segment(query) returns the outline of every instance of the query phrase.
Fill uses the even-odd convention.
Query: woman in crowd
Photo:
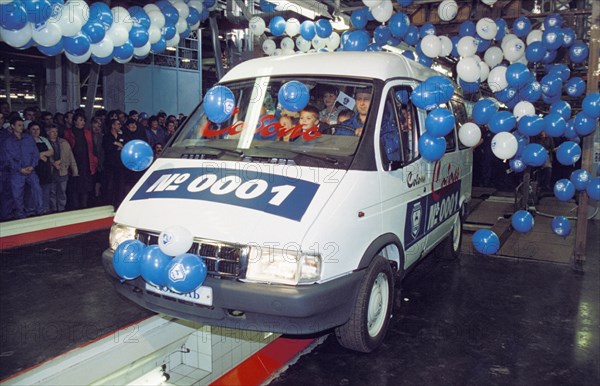
[[[94,186],[94,179],[97,171],[98,161],[97,157],[94,153],[94,149],[92,136],[92,132],[89,128],[85,127],[86,123],[85,116],[76,112],[73,117],[73,128],[65,130],[65,138],[70,144],[78,167],[79,175],[70,179],[69,183],[71,194],[70,208],[75,209],[83,209],[88,207],[88,197]]]
[[[38,176],[42,194],[42,210],[41,214],[47,214],[50,210],[50,206],[49,202],[53,173],[54,151],[49,141],[44,137],[40,136],[41,131],[41,127],[39,123],[34,121],[28,124],[28,130],[33,139],[35,140],[37,148],[39,152],[39,160],[37,166],[35,167],[35,171]]]
[[[66,193],[69,176],[69,170],[72,177],[78,177],[78,170],[77,165],[69,144],[65,139],[58,137],[58,129],[56,125],[51,125],[46,128],[46,134],[51,145],[54,151],[53,162],[54,172],[52,176],[52,182],[50,186],[49,204],[50,212],[62,212],[65,210],[67,199]]]

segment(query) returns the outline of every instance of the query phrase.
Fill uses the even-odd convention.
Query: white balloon
[[[285,48],[287,49],[282,49],[282,55],[285,56],[293,55],[295,52],[293,48],[289,49],[291,48]]]
[[[527,36],[526,40],[526,44],[529,45],[534,42],[537,41],[542,41],[543,33],[543,31],[539,29],[535,29],[537,30],[531,30]]]
[[[87,4],[84,0],[70,0],[65,3],[65,7],[70,8],[74,14],[81,18],[84,24],[89,20],[90,14],[89,6]]]
[[[157,11],[162,13],[160,10],[160,8],[154,4],[148,4],[143,7],[143,8],[146,13]]]
[[[378,22],[384,23],[388,21],[391,17],[393,12],[393,5],[391,0],[384,0],[379,4],[370,8],[372,14],[375,20],[380,21]]]
[[[179,44],[180,40],[180,36],[177,32],[174,37],[168,40],[167,41],[167,47],[177,47]]]
[[[507,67],[503,66],[497,66],[491,70],[488,76],[487,82],[489,87],[493,92],[497,92],[504,89],[508,86],[506,79],[506,73]]]
[[[177,22],[175,27],[178,34],[180,34],[187,30],[188,28],[188,24],[186,19],[180,17]]]
[[[112,39],[114,46],[120,46],[126,43],[129,38],[129,34],[126,27],[122,24],[113,23],[106,33],[106,36],[108,36]]]
[[[282,56],[283,54],[283,52],[280,48],[276,48],[275,51],[274,51],[272,56]]]
[[[535,109],[534,105],[530,102],[526,101],[521,101],[517,103],[513,109],[513,115],[516,117],[517,121],[524,116],[531,116],[535,115]]]
[[[149,54],[151,49],[151,45],[150,42],[147,42],[144,46],[136,48],[134,48],[134,55],[139,57],[143,57]]]
[[[435,35],[428,35],[423,37],[420,43],[421,50],[427,57],[432,58],[437,58],[440,54],[442,46],[439,38]]]
[[[48,22],[38,27],[33,29],[32,34],[32,38],[38,45],[46,47],[50,47],[56,45],[62,38],[62,32],[59,26],[55,23],[48,23]]]
[[[86,53],[82,55],[78,56],[72,55],[65,51],[65,54],[68,59],[72,62],[76,64],[81,64],[87,61],[91,56],[91,46]]]
[[[266,25],[265,20],[258,16],[254,16],[250,19],[249,24],[250,31],[255,35],[258,36],[262,35],[265,31],[266,29]]]
[[[179,17],[185,19],[189,16],[189,6],[182,1],[174,1],[176,2],[172,2],[172,4],[177,10],[179,14]]]
[[[101,41],[95,44],[91,44],[91,53],[97,57],[104,58],[112,54],[114,48],[114,44],[112,40],[109,36],[105,36]]]
[[[517,38],[511,40],[507,43],[503,52],[505,58],[511,62],[515,62],[525,55],[525,43],[521,39]]]
[[[478,125],[472,122],[467,122],[460,127],[458,133],[459,139],[464,146],[471,147],[476,146],[479,142],[481,138],[481,131]]]
[[[306,40],[302,36],[298,36],[296,39],[296,46],[300,52],[307,52],[310,50],[311,46],[311,42]]]
[[[190,31],[194,31],[198,30],[200,25],[200,21],[199,21],[193,25],[189,26],[190,30]]]
[[[487,5],[492,6],[498,1],[496,0],[482,0],[483,3]]]
[[[485,61],[481,61],[481,59],[478,63],[478,64],[480,71],[480,82],[482,82],[486,81],[489,75],[490,69],[488,65]],[[474,58],[478,58],[478,56],[474,56]]]
[[[203,4],[201,0],[190,0],[187,5],[194,8],[200,13],[203,11]]]
[[[333,31],[329,37],[329,38],[326,45],[329,50],[333,51],[337,49],[339,47],[341,39],[339,34],[337,32]]]
[[[285,51],[286,50],[292,50],[293,52],[294,47],[294,43],[292,39],[288,37],[286,37],[282,39],[280,43],[280,48]]]
[[[320,38],[319,36],[315,36],[312,40],[312,46],[317,50],[326,47],[327,42],[328,40],[328,38]]]
[[[471,36],[464,36],[458,41],[457,46],[457,51],[461,57],[470,57],[476,54],[478,44],[475,38]]]
[[[378,5],[382,3],[383,0],[363,0],[361,1],[365,4],[364,5],[370,8]]]
[[[266,39],[262,44],[262,48],[264,53],[268,55],[273,55],[276,49],[276,44],[273,40],[269,39]]]
[[[447,36],[445,35],[441,35],[443,36],[439,36],[439,37],[441,44],[441,48],[440,55],[438,56],[445,57],[450,56],[453,46],[451,39]]]
[[[501,43],[501,47],[504,52],[505,46],[505,45],[509,43],[512,40],[518,38],[516,35],[512,34],[506,34],[503,38]]]
[[[496,23],[490,18],[482,18],[477,22],[476,27],[477,34],[483,39],[489,40],[493,39],[496,35],[498,29]]]
[[[115,6],[111,10],[113,17],[113,25],[118,24],[124,26],[128,33],[132,29],[133,25],[133,21],[129,13],[125,8],[120,6]]]
[[[113,58],[117,63],[124,64],[129,62],[133,57],[133,55],[132,55],[129,57],[124,59],[120,59],[115,57],[116,58]]]
[[[0,28],[0,36],[4,42],[13,47],[18,48],[25,46],[31,40],[33,31],[32,24],[28,22],[24,27],[18,30],[7,30],[1,27]]]
[[[169,256],[176,256],[187,252],[191,247],[193,243],[193,236],[189,230],[182,226],[174,225],[176,226],[170,226],[164,229],[159,235],[158,242],[159,247],[162,252]]]
[[[463,81],[468,82],[474,82],[479,80],[480,74],[480,70],[477,61],[471,57],[464,57],[459,60],[457,67],[457,71],[458,75]]]
[[[448,21],[452,20],[456,17],[458,10],[458,6],[455,0],[443,0],[438,7],[438,14],[441,20]]]
[[[66,6],[64,6],[57,14],[53,15],[51,22],[55,22],[61,30],[63,36],[67,36],[69,37],[77,35],[81,30],[84,24],[83,20],[78,13],[72,12],[72,9]]]
[[[485,52],[484,56],[484,60],[489,66],[492,69],[502,62],[503,58],[503,53],[502,51],[499,47],[493,46],[489,48]]]
[[[148,28],[149,36],[149,42],[150,44],[154,44],[158,42],[160,40],[161,36],[161,29],[154,25],[150,25],[149,30]]]
[[[148,16],[151,22],[151,26],[153,25],[159,28],[159,29],[164,27],[165,23],[165,18],[163,14],[160,10],[156,11],[152,11],[147,13]]]
[[[506,160],[512,158],[516,154],[518,146],[518,142],[514,135],[509,132],[501,132],[492,137],[491,147],[492,151],[499,159]]]
[[[300,22],[295,18],[291,18],[286,21],[286,23],[285,32],[288,36],[293,37],[299,34],[300,30]]]

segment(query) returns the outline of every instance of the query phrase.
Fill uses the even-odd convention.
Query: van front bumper
[[[126,298],[147,309],[179,318],[213,326],[296,335],[316,333],[344,324],[348,321],[356,298],[358,289],[365,271],[361,270],[325,283],[299,286],[291,286],[247,283],[236,280],[207,277],[203,285],[212,288],[213,305],[209,307],[160,295],[146,290],[146,283],[142,278],[124,281],[117,276],[113,267],[113,251],[107,248],[102,255],[102,262],[105,270],[113,282],[118,293]]]

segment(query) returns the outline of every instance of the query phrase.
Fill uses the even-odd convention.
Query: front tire
[[[374,350],[381,345],[388,328],[392,313],[394,294],[394,276],[389,262],[381,256],[376,256],[369,266],[360,286],[358,296],[349,320],[343,325],[335,329],[336,336],[340,345],[351,350],[368,353]]]

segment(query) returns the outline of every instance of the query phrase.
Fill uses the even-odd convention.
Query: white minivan
[[[446,136],[446,154],[437,162],[428,162],[419,155],[418,138],[425,130],[426,111],[413,106],[410,96],[416,85],[439,73],[395,53],[336,52],[261,58],[244,62],[231,69],[219,83],[234,92],[236,108],[229,120],[218,124],[208,121],[201,102],[117,210],[110,236],[110,248],[103,253],[103,263],[119,294],[150,310],[210,325],[289,334],[309,334],[334,328],[341,346],[368,353],[380,345],[386,333],[401,279],[419,260],[435,249],[441,256],[456,257],[461,246],[462,224],[471,197],[472,151],[457,140],[456,128]],[[112,263],[114,248],[127,238],[154,245],[163,228],[175,225],[186,227],[195,237],[191,252],[203,257],[209,273],[200,289],[183,295],[145,283],[143,279],[122,280],[116,275]],[[355,114],[347,121],[314,124],[308,127],[302,114],[324,109],[322,93],[333,90],[337,109]],[[302,82],[310,92],[309,106],[301,112],[286,111],[278,100],[279,90],[289,81]],[[456,94],[443,106],[453,111],[458,128],[469,119],[461,96]]]

